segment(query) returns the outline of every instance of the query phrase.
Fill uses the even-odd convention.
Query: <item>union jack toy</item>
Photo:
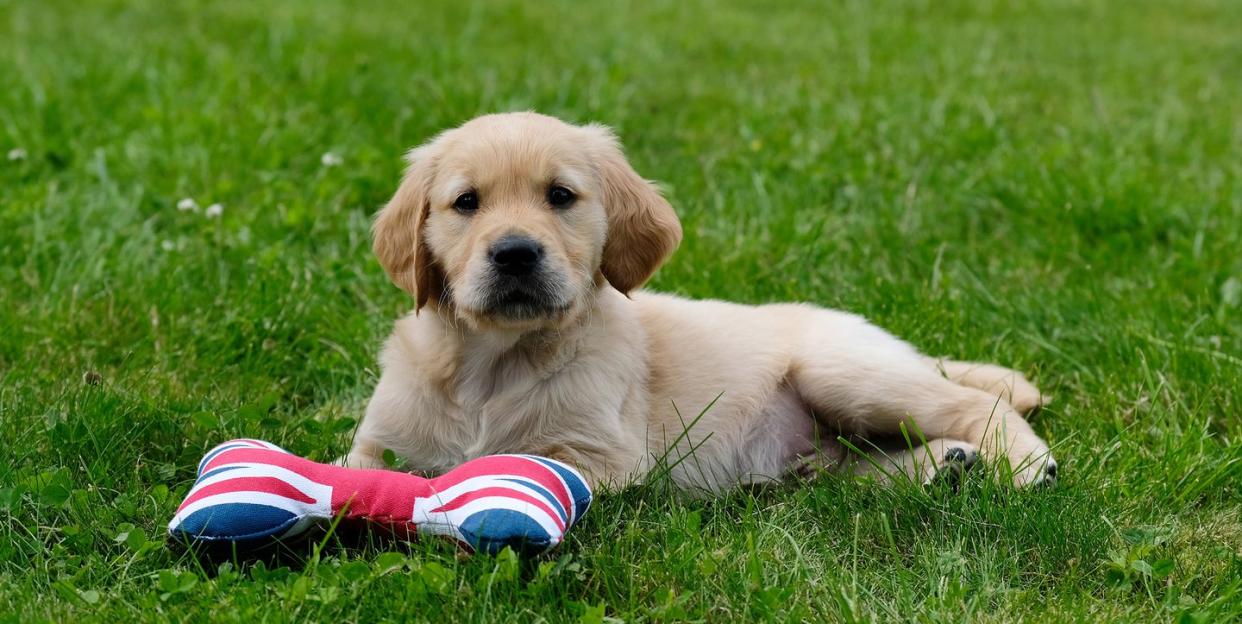
[[[530,455],[494,455],[471,460],[439,477],[429,479],[394,471],[353,469],[309,461],[262,440],[240,439],[222,443],[208,452],[198,466],[198,478],[167,527],[173,540],[195,544],[234,544],[246,548],[299,537],[314,526],[330,523],[335,519],[379,525],[406,539],[418,534],[450,536],[472,551],[495,553],[508,546],[527,554],[541,553],[557,545],[588,509],[593,495],[579,472],[562,462]]]

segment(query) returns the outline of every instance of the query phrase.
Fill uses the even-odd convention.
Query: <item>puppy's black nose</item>
[[[544,251],[542,245],[531,239],[520,236],[506,236],[495,242],[490,249],[491,259],[498,272],[512,276],[521,276],[528,275],[534,271],[543,257]]]

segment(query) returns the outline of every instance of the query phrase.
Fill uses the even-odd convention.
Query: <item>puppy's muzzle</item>
[[[487,250],[490,276],[486,280],[482,291],[485,295],[481,309],[491,314],[512,319],[529,319],[549,314],[565,308],[568,304],[562,273],[557,270],[541,243],[525,235],[509,234],[495,241]]]

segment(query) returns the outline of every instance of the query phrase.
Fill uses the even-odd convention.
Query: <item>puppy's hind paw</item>
[[[1052,487],[1057,484],[1058,472],[1058,465],[1055,459],[1049,455],[1033,461],[1027,466],[1014,473],[1014,484],[1019,487]]]
[[[1005,381],[1005,391],[1001,396],[1007,399],[1017,412],[1024,415],[1031,415],[1053,401],[1051,396],[1043,393],[1034,385],[1020,375]]]

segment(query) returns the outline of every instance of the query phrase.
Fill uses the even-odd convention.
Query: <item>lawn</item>
[[[0,0],[0,621],[749,621],[1229,621],[1242,617],[1242,44],[1242,4],[1223,2],[749,2],[745,1],[401,3],[349,2],[93,2]],[[650,286],[691,296],[755,302],[800,300],[862,313],[930,353],[1009,364],[1029,374],[1055,402],[1032,420],[1062,464],[1057,488],[1017,492],[975,475],[958,489],[879,486],[836,478],[707,501],[677,500],[659,483],[603,496],[558,552],[539,560],[464,556],[435,539],[408,546],[373,539],[344,548],[331,539],[305,559],[214,565],[166,548],[163,530],[205,449],[232,436],[261,437],[321,461],[343,453],[375,380],[379,341],[412,301],[388,282],[369,249],[369,221],[397,184],[404,149],[482,112],[527,109],[615,127],[640,173],[663,182],[685,225],[686,240]]]

